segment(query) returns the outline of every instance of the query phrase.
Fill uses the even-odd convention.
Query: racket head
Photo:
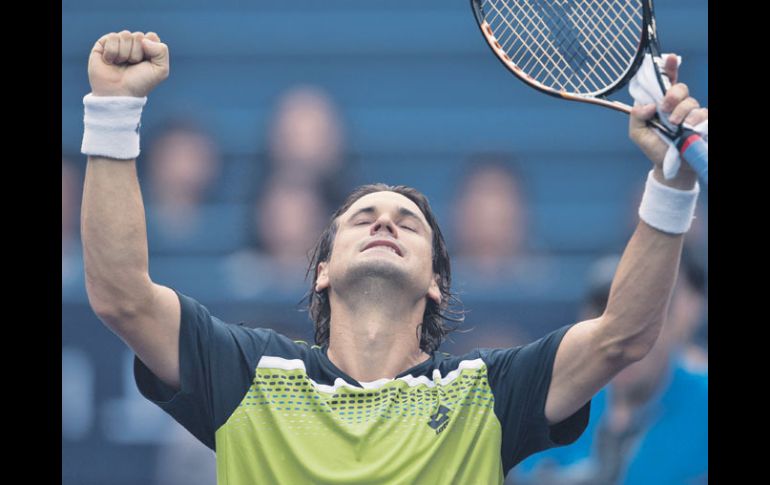
[[[604,2],[625,15],[616,26],[606,22],[591,29],[586,19],[580,26],[582,12],[566,15],[566,9],[593,8],[596,14],[598,2],[587,0],[568,0],[561,2],[550,0],[470,0],[475,19],[484,39],[500,62],[513,74],[528,85],[546,94],[564,99],[594,103],[628,113],[632,110],[627,104],[604,99],[610,94],[624,87],[641,66],[650,38],[650,25],[654,23],[650,1],[629,0]],[[605,53],[601,60],[611,55],[606,67],[590,57],[575,55],[592,49]],[[605,40],[622,37],[622,42],[613,53]],[[562,55],[558,62],[551,56],[542,55],[549,48]],[[578,78],[586,73],[594,73],[594,79],[587,83]],[[556,75],[547,67],[561,63]],[[609,10],[598,18],[606,18],[614,12]],[[519,22],[519,15],[525,22]],[[562,21],[567,17],[571,22]],[[534,45],[528,49],[527,43]],[[594,34],[599,29],[602,33]]]

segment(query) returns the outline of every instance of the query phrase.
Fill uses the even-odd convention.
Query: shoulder
[[[552,361],[561,342],[566,334],[573,325],[566,325],[550,332],[542,337],[529,343],[509,348],[487,348],[478,350],[479,356],[490,369],[502,367],[507,369],[514,365],[531,361],[538,363],[546,364]]]
[[[305,359],[310,352],[312,347],[304,341],[296,341],[270,328],[240,322],[236,323],[227,322],[211,313],[208,308],[193,298],[177,292],[182,310],[182,325],[185,330],[184,335],[195,337],[190,341],[206,345],[213,342],[220,349],[231,349],[236,350],[248,357],[249,362],[254,361],[253,365],[263,357],[274,357],[288,360],[293,359]]]
[[[248,330],[265,336],[269,339],[264,351],[264,355],[285,359],[299,359],[304,361],[315,352],[319,351],[320,347],[307,343],[306,341],[293,339],[272,329],[266,328],[249,328]]]
[[[451,354],[439,351],[434,352],[432,358],[432,365],[430,371],[436,370],[440,371],[442,375],[446,375],[450,372],[458,370],[474,368],[481,368],[487,364],[481,356],[482,349],[475,349],[464,354]]]

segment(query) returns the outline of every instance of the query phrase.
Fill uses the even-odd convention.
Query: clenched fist
[[[159,36],[152,32],[147,33],[123,31],[104,35],[94,44],[89,58],[88,69],[89,81],[94,96],[121,96],[144,97],[156,86],[169,76],[169,60],[168,47],[160,41]]]

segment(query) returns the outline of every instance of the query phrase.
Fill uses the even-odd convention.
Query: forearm
[[[82,206],[81,233],[84,255],[84,264],[88,297],[96,314],[110,314],[133,311],[150,295],[151,284],[148,271],[148,255],[145,213],[134,160],[119,160],[90,156],[87,163]]]
[[[620,352],[628,356],[630,360],[636,360],[644,356],[652,346],[657,338],[666,315],[673,288],[677,277],[684,236],[667,234],[651,227],[641,220],[624,252],[612,283],[607,307],[602,318],[603,332],[607,348],[610,353],[616,354]]]
[[[612,283],[608,303],[602,318],[602,333],[605,349],[613,356],[621,355],[632,361],[643,358],[655,343],[667,314],[669,304],[678,273],[685,234],[670,234],[654,228],[641,219],[624,252]],[[653,176],[656,181],[677,190],[690,191],[696,186],[697,176],[693,170],[681,170],[675,178],[668,180],[664,178],[661,165],[653,168]]]

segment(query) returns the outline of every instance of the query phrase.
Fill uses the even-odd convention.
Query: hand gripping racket
[[[500,61],[515,75],[530,86],[547,94],[567,100],[585,102],[607,107],[630,114],[631,106],[621,102],[608,100],[607,96],[625,86],[641,67],[646,53],[651,54],[657,79],[664,94],[672,84],[664,71],[657,37],[652,0],[471,0],[471,5],[477,22],[486,41]],[[677,126],[662,122],[657,115],[647,123],[656,128],[673,142],[682,156],[707,184],[708,174],[708,145],[691,127],[683,123]]]

